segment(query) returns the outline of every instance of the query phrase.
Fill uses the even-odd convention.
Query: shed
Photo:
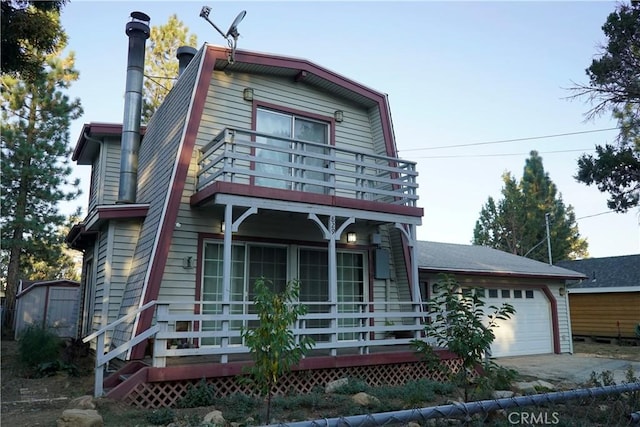
[[[608,338],[636,339],[635,327],[640,323],[640,254],[631,255],[585,259],[581,260],[558,262],[560,266],[584,273],[587,279],[574,282],[568,286],[573,337]]]
[[[66,280],[53,280],[51,281],[21,281],[16,298],[16,304],[15,333],[17,338],[22,330],[31,325],[47,327],[61,337],[76,337],[77,324],[79,305],[79,298],[80,284],[74,281]]]

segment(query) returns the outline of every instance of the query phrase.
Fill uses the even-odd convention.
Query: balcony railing
[[[201,149],[197,185],[197,192],[217,182],[235,183],[320,194],[414,207],[417,203],[416,163],[386,156],[367,153],[361,151],[294,139],[286,138],[248,130],[225,128],[211,142]]]

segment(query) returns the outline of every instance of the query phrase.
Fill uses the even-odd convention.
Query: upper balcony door
[[[256,132],[270,134],[278,137],[298,140],[294,142],[278,138],[257,137],[256,142],[267,145],[268,148],[256,149],[256,158],[265,160],[256,162],[255,167],[256,172],[271,176],[276,175],[282,176],[281,180],[277,178],[256,177],[254,181],[255,185],[284,189],[318,193],[326,193],[326,187],[307,182],[294,186],[290,177],[295,176],[297,182],[301,180],[326,181],[325,174],[317,169],[325,168],[326,162],[321,158],[317,158],[318,154],[323,155],[327,153],[326,147],[329,143],[329,123],[266,109],[258,108],[256,116]],[[304,144],[309,142],[317,144]]]

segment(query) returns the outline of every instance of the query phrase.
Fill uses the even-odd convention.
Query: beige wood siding
[[[101,190],[101,181],[102,177],[101,173],[101,169],[104,162],[102,159],[102,154],[103,150],[101,147],[100,153],[93,161],[91,169],[89,197],[88,212],[92,212],[96,207],[99,203]]]
[[[120,138],[106,138],[103,144],[104,160],[104,170],[102,179],[101,194],[101,199],[100,204],[112,204],[116,203],[118,196],[119,176],[121,152],[120,149]]]
[[[134,252],[139,235],[141,225],[140,221],[133,220],[129,221],[113,221],[113,240],[112,245],[113,254],[117,254],[117,256],[112,256],[113,263],[111,268],[110,289],[110,297],[108,303],[108,322],[111,323],[119,318],[119,310],[127,279],[129,275]]]
[[[617,292],[615,293],[569,294],[571,322],[574,335],[582,336],[609,337],[613,338],[618,337],[618,321],[620,324],[620,336],[626,338],[635,338],[634,328],[640,321],[640,292]]]
[[[252,103],[242,100],[242,90],[247,87],[254,88],[254,100],[300,111],[303,116],[305,112],[332,118],[336,109],[344,111],[344,121],[336,124],[335,135],[336,145],[371,154],[386,154],[381,128],[379,113],[363,107],[359,107],[348,101],[334,97],[301,83],[296,83],[289,79],[214,71],[201,121],[196,144],[201,147],[208,143],[225,127],[251,128]],[[191,209],[188,198],[195,192],[198,152],[197,148],[193,155],[177,220],[181,227],[175,229],[159,297],[161,299],[193,299],[195,294],[194,286],[196,278],[196,268],[183,268],[183,261],[187,256],[196,259],[198,233],[219,233],[223,211]],[[299,240],[314,242],[325,242],[317,226],[302,216],[285,219],[275,216],[268,217],[259,213],[246,219],[238,234],[257,237]],[[374,298],[379,298],[386,285],[383,280],[374,284]],[[367,236],[376,230],[364,230],[363,236]],[[376,129],[376,142],[372,131],[372,121]],[[398,298],[397,292],[392,291],[393,298]]]
[[[333,117],[335,110],[344,110],[345,121],[336,124],[336,146],[351,148],[363,153],[375,154],[384,154],[384,152],[376,152],[374,147],[369,110],[355,106],[351,103],[331,96],[301,83],[296,83],[288,79],[253,75],[227,74],[216,70],[213,75],[201,124],[199,145],[207,144],[223,127],[238,127],[251,129],[251,121],[252,103],[242,100],[242,92],[245,87],[252,87],[254,91],[254,100],[276,105],[295,110],[328,117]]]
[[[149,203],[150,207],[139,233],[127,281],[125,286],[119,311],[119,317],[140,306],[146,282],[148,270],[151,266],[153,253],[157,245],[158,231],[161,226],[172,182],[173,175],[178,159],[178,151],[183,139],[183,135],[199,68],[192,65],[186,69],[149,122],[145,137],[141,144],[139,159],[138,190],[137,199],[142,202]],[[119,325],[114,332],[114,342],[119,345],[127,341],[133,333],[133,322],[126,322]],[[192,61],[200,62],[203,53],[201,49]]]
[[[108,255],[108,248],[109,238],[108,227],[103,227],[98,235],[96,258],[94,260],[96,267],[95,288],[93,313],[92,322],[92,328],[95,331],[106,325],[101,322],[103,322],[102,315],[104,307],[105,293],[105,287],[106,283],[109,279],[110,271]]]

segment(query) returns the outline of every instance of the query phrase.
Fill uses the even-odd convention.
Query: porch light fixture
[[[559,288],[559,295],[561,296],[565,296],[566,294],[566,289],[564,287],[560,287],[562,288]]]
[[[342,110],[336,110],[334,113],[334,118],[336,122],[342,122],[344,119],[344,114]]]
[[[243,99],[246,101],[252,101],[254,97],[254,92],[252,88],[245,88],[243,91]]]
[[[357,236],[355,232],[348,232],[347,235],[347,242],[350,243],[355,243],[357,239]]]
[[[221,223],[221,232],[224,233],[225,231],[225,223],[223,220]]]

